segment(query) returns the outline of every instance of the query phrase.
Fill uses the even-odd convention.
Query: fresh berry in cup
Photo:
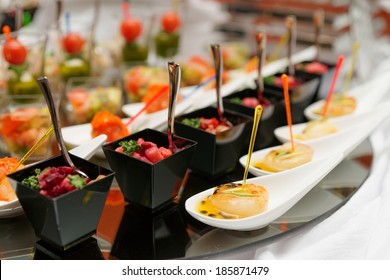
[[[63,41],[63,47],[66,52],[70,54],[75,54],[81,51],[83,47],[85,42],[84,40],[78,33],[74,32],[70,32],[64,36]]]
[[[180,18],[176,12],[172,11],[165,12],[161,19],[161,23],[162,27],[165,32],[170,33],[174,32],[179,28],[181,23]]]
[[[134,18],[130,17],[128,17],[122,21],[120,27],[120,31],[122,35],[126,40],[126,41],[131,42],[135,41],[140,35],[142,31],[142,23],[138,20]]]

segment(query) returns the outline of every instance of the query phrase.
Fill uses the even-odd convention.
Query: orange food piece
[[[169,103],[169,92],[167,89],[164,94],[152,103],[148,107],[146,110],[147,113],[153,113],[159,111],[168,107]],[[147,94],[142,98],[142,102],[146,103],[161,92],[165,87],[166,89],[166,85],[162,84],[154,84],[149,86],[147,90]],[[177,99],[177,101],[181,101],[181,96],[179,95]]]
[[[106,111],[103,111],[96,114],[95,115],[91,122],[92,128],[92,138],[102,134],[106,134],[108,138],[106,141],[111,142],[129,135],[130,134],[127,128],[120,118]]]
[[[17,198],[15,193],[8,180],[5,176],[12,171],[17,164],[18,163],[18,159],[5,157],[0,159],[0,200],[9,202]]]

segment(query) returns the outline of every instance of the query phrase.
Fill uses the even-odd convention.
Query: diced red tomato
[[[121,153],[124,153],[123,147],[119,147],[114,150]]]
[[[145,154],[148,159],[153,163],[155,163],[163,159],[163,157],[160,152],[158,148],[155,146],[156,147],[152,147],[146,150],[145,149]]]
[[[152,147],[156,147],[158,146],[154,143],[149,141],[144,141],[144,142],[140,144],[142,149],[145,150],[146,150]]]
[[[162,158],[166,158],[172,155],[173,154],[171,150],[164,147],[160,147],[159,150],[161,154],[164,157]]]

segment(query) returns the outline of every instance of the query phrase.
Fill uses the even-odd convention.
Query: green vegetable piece
[[[70,182],[72,186],[77,188],[78,189],[82,189],[86,184],[85,179],[79,175],[70,175],[68,176],[67,176],[70,181]]]
[[[264,77],[264,83],[269,85],[273,85],[274,83],[274,77],[272,76],[266,76],[268,77]]]
[[[38,177],[40,175],[41,171],[40,169],[35,169],[34,171],[35,175],[29,176],[29,177],[22,180],[22,184],[35,190],[40,190],[39,186]]]
[[[195,128],[199,128],[201,124],[200,118],[185,118],[187,119],[183,119],[182,122],[184,124]]]
[[[230,102],[237,104],[241,104],[242,103],[242,99],[238,97],[237,97],[230,99]]]
[[[142,148],[141,147],[137,142],[138,141],[133,140],[129,140],[127,141],[123,141],[119,142],[119,145],[123,148],[123,152],[127,155],[130,155],[136,151]]]

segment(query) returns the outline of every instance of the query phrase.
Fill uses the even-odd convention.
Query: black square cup
[[[292,121],[295,125],[295,123],[301,123],[306,121],[304,114],[304,109],[316,100],[320,84],[320,79],[318,75],[303,72],[299,71],[295,71],[295,78],[299,80],[302,83],[298,86],[293,88],[289,88],[290,103],[291,109]],[[265,89],[269,94],[284,98],[283,88],[272,84],[268,83],[266,78]],[[279,77],[284,73],[278,73],[272,77]]]
[[[30,188],[22,184],[22,180],[34,174],[34,170],[38,168],[42,170],[47,167],[52,167],[67,166],[61,155],[36,163],[9,175],[8,176],[12,184],[16,184],[16,194],[24,211],[34,230],[37,237],[59,249],[65,250],[85,240],[95,233],[101,214],[103,210],[108,192],[114,177],[114,173],[110,170],[106,169],[73,155],[70,155],[74,164],[87,174],[91,179],[95,179],[99,175],[105,175],[105,177],[87,185],[83,189],[72,191],[54,198],[49,198]]]
[[[214,179],[226,174],[234,169],[240,156],[244,146],[250,136],[247,132],[253,122],[252,118],[225,110],[224,117],[233,124],[233,127],[225,131],[215,134],[210,133],[181,123],[186,118],[196,118],[203,117],[207,118],[218,117],[217,109],[213,107],[207,107],[176,117],[175,123],[175,130],[178,135],[194,140],[198,143],[197,150],[190,165],[192,170],[211,179]]]
[[[254,148],[256,150],[276,145],[279,143],[274,135],[274,130],[279,127],[287,124],[283,98],[264,92],[264,98],[269,101],[270,105],[264,108],[263,109]],[[242,98],[252,97],[257,98],[258,94],[257,89],[247,88],[236,92],[235,92],[223,98],[223,104],[226,109],[249,117],[253,119],[254,115],[254,108],[243,105],[233,101],[236,98],[244,99]],[[249,143],[244,148],[244,149],[248,147]],[[249,135],[251,132],[251,128],[250,128]]]
[[[305,69],[305,65],[306,65],[315,61],[302,61],[304,62],[295,65],[295,69],[298,71],[316,75],[320,78],[320,83],[316,98],[316,100],[326,98],[335,70],[335,65],[327,62],[319,61],[322,64],[326,65],[329,69],[324,73],[317,73],[309,72]]]
[[[146,141],[154,142],[158,146],[169,147],[168,138],[167,134],[151,129],[146,129],[113,142],[103,145],[103,150],[110,166],[116,172],[115,177],[126,201],[131,202],[156,210],[173,200],[177,195],[192,157],[194,153],[197,143],[193,141],[180,137],[174,137],[175,146],[181,149],[172,155],[153,164],[129,156],[114,150],[119,146],[119,142],[126,140],[133,140],[137,141],[138,138],[142,138]]]

